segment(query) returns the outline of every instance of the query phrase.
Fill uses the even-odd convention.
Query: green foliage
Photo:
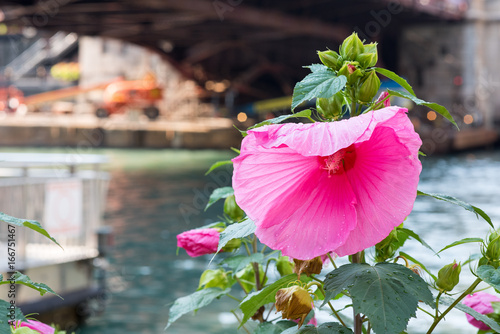
[[[484,281],[497,290],[500,291],[500,268],[496,270],[493,266],[489,265],[481,265],[483,266],[479,266],[476,272],[476,275]]]
[[[248,128],[248,130],[253,129],[267,125],[276,124],[278,124],[287,120],[291,118],[306,118],[311,119],[311,111],[310,109],[306,109],[299,112],[291,114],[279,116],[271,119],[260,122],[255,125]],[[322,65],[317,65],[320,66]],[[246,135],[246,130],[245,133]]]
[[[352,297],[354,310],[358,313],[364,313],[371,321],[373,329],[376,333],[398,333],[405,329],[410,318],[414,316],[419,300],[421,300],[431,306],[433,305],[433,298],[427,284],[415,273],[402,265],[384,262],[371,266],[367,264],[347,264],[332,271],[326,278],[324,287],[326,292],[325,303],[340,292],[347,289]]]
[[[422,196],[427,196],[432,197],[436,199],[444,201],[460,206],[465,209],[476,214],[477,217],[481,216],[493,229],[494,227],[490,217],[481,209],[463,201],[451,196],[447,195],[431,193],[425,193],[421,191],[417,191],[417,195]]]
[[[228,258],[221,262],[221,265],[227,265],[232,271],[237,272],[241,270],[251,263],[257,263],[261,264],[262,263],[264,259],[264,255],[261,253],[254,253],[249,256],[245,255],[239,255],[231,257]]]
[[[440,253],[445,250],[456,246],[468,243],[478,243],[476,242],[482,243],[483,241],[483,239],[479,238],[466,238],[459,240],[452,243],[446,246],[437,253]]]
[[[200,278],[198,290],[210,288],[217,287],[223,290],[229,288],[233,285],[234,281],[222,268],[217,269],[208,269],[203,272]]]
[[[278,290],[286,287],[290,283],[297,280],[297,274],[291,274],[281,278],[275,282],[267,286],[263,289],[259,291],[247,295],[245,299],[241,302],[239,306],[244,315],[242,320],[240,324],[240,327],[248,321],[258,310],[262,306],[266,304],[275,302],[275,296]]]
[[[470,315],[476,319],[483,322],[497,332],[500,332],[500,325],[497,323],[492,319],[485,315],[481,314],[473,309],[461,303],[455,304],[455,308],[461,311]],[[453,299],[444,295],[442,295],[439,300],[439,303],[446,306],[450,306],[454,301]]]
[[[411,86],[412,85],[409,85],[407,81],[395,73],[389,70],[381,68],[375,68],[375,71],[383,75],[392,80],[398,84],[410,93],[411,95],[416,96]]]
[[[245,215],[244,211],[239,207],[235,200],[235,196],[231,194],[231,196],[226,197],[224,204],[224,213],[230,218],[234,221],[238,221],[242,219]]]
[[[289,328],[297,326],[297,324],[292,321],[282,320],[275,323],[268,322],[260,323],[257,328],[254,332],[253,334],[280,334],[285,330]]]
[[[224,161],[219,161],[213,164],[208,170],[205,174],[206,175],[210,174],[212,171],[222,166],[230,164],[232,165],[234,163],[230,160],[226,160]]]
[[[1,281],[0,280],[0,285],[9,284],[13,280],[14,280],[16,284],[21,284],[31,288],[39,292],[42,296],[46,293],[50,293],[62,298],[49,287],[46,284],[33,282],[28,276],[23,274],[19,272],[17,272],[11,276],[9,280]]]
[[[430,272],[426,267],[426,266],[408,254],[404,252],[399,252],[400,255],[411,261],[419,266],[428,274],[436,281],[437,279],[437,277]]]
[[[231,240],[237,238],[242,238],[250,235],[255,232],[256,227],[254,222],[247,217],[241,222],[229,225],[225,230],[220,233],[219,243],[218,248],[218,252]]]
[[[8,322],[10,319],[10,310],[11,304],[8,302],[0,299],[0,334],[10,334],[11,332],[11,328]],[[14,315],[16,320],[26,321],[26,319],[19,308],[16,307],[14,311]]]
[[[196,292],[190,295],[179,298],[175,301],[169,312],[169,319],[167,324],[165,328],[166,329],[174,322],[183,315],[209,305],[213,300],[221,296],[229,293],[230,289],[223,290],[219,288],[208,288]]]
[[[334,71],[324,66],[323,70],[318,68],[313,72],[309,74],[301,81],[296,84],[293,92],[292,107],[292,111],[303,102],[311,100],[315,98],[328,98],[343,89],[347,81],[346,76],[337,76]]]
[[[211,195],[210,194],[209,200],[205,208],[205,210],[206,210],[216,202],[221,199],[234,195],[234,189],[231,187],[222,187],[214,190]]]
[[[0,221],[22,227],[23,226],[33,230],[39,233],[53,241],[55,243],[62,248],[56,240],[41,226],[39,222],[32,220],[21,219],[13,217],[4,213],[0,212]]]
[[[256,282],[257,282],[256,276],[256,272],[253,264],[249,263],[248,265],[234,275],[239,279],[243,289],[247,292],[253,291],[253,289],[257,290]],[[257,266],[258,267],[259,275],[260,286],[264,286],[268,279],[262,267],[259,263]]]
[[[408,99],[412,101],[416,104],[419,105],[423,105],[435,111],[440,114],[447,119],[458,128],[458,126],[449,112],[446,108],[436,103],[427,102],[418,98],[413,95],[409,93],[398,91],[388,90],[389,94],[395,96]]]
[[[312,325],[308,325],[304,326],[299,329],[296,327],[287,329],[280,334],[348,334],[353,333],[351,329],[345,327],[338,323],[328,322],[329,323],[324,323],[317,327]]]

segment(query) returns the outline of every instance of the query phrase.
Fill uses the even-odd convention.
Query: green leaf
[[[262,253],[253,253],[253,254],[249,256],[245,255],[241,255],[230,257],[221,262],[221,264],[225,264],[235,272],[237,272],[245,268],[248,264],[253,262],[258,263],[262,263],[264,256]]]
[[[408,99],[412,101],[418,105],[424,105],[440,114],[447,119],[458,128],[459,128],[457,124],[449,112],[446,108],[436,103],[427,102],[416,97],[415,96],[405,92],[391,90],[387,90],[390,95],[397,96],[399,97]]]
[[[21,219],[13,217],[4,213],[0,212],[0,221],[1,221],[18,226],[22,227],[23,226],[31,229],[39,233],[53,241],[55,243],[62,248],[56,240],[41,226],[39,222],[32,220]]]
[[[31,288],[38,291],[42,296],[46,293],[50,293],[62,298],[49,287],[46,284],[33,282],[28,276],[23,274],[19,272],[15,272],[15,274],[13,274],[9,280],[3,281],[0,282],[0,285],[6,284],[10,284],[11,281],[14,280],[16,284],[21,284]]]
[[[216,202],[221,199],[226,198],[232,195],[234,195],[234,189],[231,187],[222,187],[214,190],[210,196],[209,200],[205,208],[205,210],[206,210]]]
[[[428,193],[423,192],[418,190],[416,195],[433,197],[433,198],[451,203],[460,206],[465,209],[476,214],[477,217],[480,216],[494,229],[494,226],[492,222],[490,217],[482,210],[470,204],[451,196],[442,194]]]
[[[470,315],[475,318],[475,319],[483,322],[493,329],[496,332],[500,332],[500,325],[497,323],[492,319],[484,315],[479,313],[473,309],[461,303],[457,303],[459,304],[456,304],[455,309],[457,309]],[[447,296],[443,295],[442,294],[439,300],[439,303],[446,306],[450,306],[454,301],[453,299]]]
[[[415,316],[416,309],[420,300],[433,307],[433,297],[426,282],[411,270],[401,265],[392,263],[382,262],[372,266],[365,264],[346,264],[328,274],[324,282],[324,287],[327,295],[324,304],[334,296],[347,289],[352,297],[354,310],[358,314],[363,312],[371,321],[375,333],[399,333],[405,329],[410,318]]]
[[[397,229],[404,233],[405,233],[410,237],[411,237],[416,240],[422,245],[430,250],[437,255],[437,253],[433,250],[431,246],[426,243],[423,239],[421,239],[419,235],[413,231],[409,229],[405,228],[399,228]]]
[[[218,248],[217,253],[231,240],[237,238],[242,238],[250,235],[255,232],[256,226],[254,222],[247,217],[241,222],[229,225],[225,230],[220,233]]]
[[[303,68],[307,68],[311,70],[311,72],[315,72],[328,70],[328,67],[322,64],[310,64],[312,65],[304,66],[303,67]]]
[[[293,92],[292,107],[292,111],[303,102],[316,98],[329,98],[344,88],[347,81],[346,77],[342,75],[337,77],[335,72],[325,67],[325,69],[315,71],[309,74],[301,81],[296,84]]]
[[[426,266],[408,254],[400,251],[399,254],[403,256],[414,263],[419,265],[425,272],[431,276],[434,280],[435,282],[437,279],[437,277],[430,272],[426,267]]]
[[[260,127],[267,125],[276,124],[278,124],[288,119],[293,118],[297,118],[301,117],[310,118],[311,116],[311,111],[310,109],[306,109],[299,112],[291,114],[284,115],[261,122],[255,125],[248,128],[248,130],[254,129]]]
[[[292,321],[284,320],[280,320],[282,321],[279,321],[274,324],[270,322],[268,322],[260,323],[257,328],[254,332],[253,334],[280,334],[285,330],[289,328],[297,326],[297,323],[296,323]]]
[[[240,324],[240,327],[248,321],[258,310],[262,306],[266,304],[275,302],[275,296],[278,290],[287,287],[289,283],[297,280],[297,274],[291,274],[281,278],[275,282],[261,290],[247,295],[245,299],[240,303],[239,307],[242,311],[244,316]]]
[[[416,96],[412,88],[405,79],[404,79],[395,73],[389,70],[381,68],[375,68],[375,71],[383,75],[397,83],[411,94],[414,96]]]
[[[8,302],[0,299],[0,334],[11,334],[11,329],[9,324],[8,321],[11,320],[10,315],[10,310],[11,304]],[[18,309],[16,306],[14,315],[15,319],[13,320],[17,320],[26,321],[26,319],[19,308]]]
[[[489,265],[483,265],[478,268],[476,273],[479,278],[480,278],[485,282],[496,289],[496,290],[500,290],[500,268],[496,270],[493,266]]]
[[[169,319],[167,324],[165,330],[174,322],[183,315],[201,308],[208,305],[215,299],[230,292],[230,289],[223,290],[219,288],[208,288],[203,290],[197,291],[190,295],[179,298],[175,301],[169,312]]]
[[[223,161],[219,161],[213,164],[208,170],[205,174],[206,175],[210,174],[215,169],[225,165],[231,164],[234,163],[230,160],[227,160]]]
[[[353,333],[351,329],[345,327],[338,323],[332,322],[324,323],[317,327],[310,325],[303,326],[299,329],[296,327],[287,329],[280,334],[346,334]]]
[[[437,253],[440,253],[445,250],[450,248],[453,247],[463,244],[477,242],[483,242],[483,239],[479,238],[466,238],[459,240],[452,243],[446,246]]]

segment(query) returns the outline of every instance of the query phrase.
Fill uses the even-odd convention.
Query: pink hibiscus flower
[[[472,308],[476,311],[482,314],[486,315],[494,312],[491,302],[500,302],[500,298],[494,295],[484,292],[476,292],[475,294],[469,295],[464,298],[463,303],[464,304]],[[490,327],[468,314],[466,314],[467,319],[470,324],[482,330],[489,330]]]
[[[205,229],[197,229],[189,230],[177,235],[177,246],[185,249],[189,256],[195,257],[207,254],[212,254],[216,252],[218,247],[219,239],[219,231],[214,228],[207,228]]]
[[[36,331],[40,333],[41,334],[54,334],[55,330],[54,328],[43,323],[35,320],[28,320],[25,322],[18,322],[15,327],[18,328],[22,327],[26,327]]]
[[[374,245],[386,237],[394,227],[398,226],[411,211],[416,196],[421,164],[418,158],[418,150],[422,142],[406,114],[407,110],[397,107],[389,107],[337,122],[326,123],[270,125],[250,130],[242,143],[241,154],[233,159],[234,165],[233,184],[237,203],[257,225],[256,234],[261,241],[273,249],[281,250],[284,255],[303,260],[311,259],[331,251],[341,256],[352,254]]]

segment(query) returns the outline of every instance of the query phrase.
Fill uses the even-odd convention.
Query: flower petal
[[[356,227],[350,234],[344,245],[334,250],[339,256],[351,254],[372,246],[386,237],[392,229],[402,223],[406,216],[411,212],[416,195],[421,165],[415,154],[411,154],[410,149],[401,143],[393,128],[380,126],[375,129],[369,141],[365,141],[356,145],[356,159],[355,166],[346,173],[357,200],[358,204],[356,208],[358,219]]]

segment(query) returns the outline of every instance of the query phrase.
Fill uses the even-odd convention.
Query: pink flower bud
[[[195,257],[207,254],[212,254],[216,252],[218,247],[219,239],[219,231],[214,228],[207,228],[205,229],[195,229],[183,232],[177,236],[177,246],[185,249],[189,256]]]
[[[389,107],[390,105],[390,100],[388,97],[385,101],[384,99],[390,94],[386,91],[385,91],[383,92],[382,92],[378,98],[377,97],[376,104],[377,104],[384,100],[383,105],[385,107]]]
[[[35,320],[28,320],[25,322],[18,322],[15,326],[15,328],[26,327],[34,330],[39,332],[41,334],[54,334],[55,330],[54,328],[43,323]]]
[[[476,311],[482,314],[486,315],[494,312],[491,302],[500,302],[500,298],[494,295],[484,292],[477,292],[473,294],[466,296],[464,300],[463,299],[463,304],[467,305]],[[468,314],[466,314],[467,319],[470,324],[482,330],[489,330],[490,327]]]

